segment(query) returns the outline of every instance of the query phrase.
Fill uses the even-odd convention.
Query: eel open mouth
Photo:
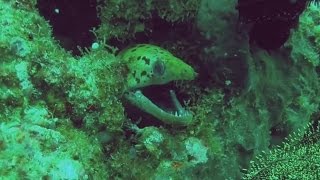
[[[155,117],[163,122],[167,124],[176,125],[180,125],[185,126],[191,124],[193,120],[193,116],[192,113],[183,108],[179,101],[178,100],[174,91],[172,90],[169,91],[171,101],[172,101],[174,106],[174,110],[173,111],[169,111],[164,109],[157,105],[151,100],[147,97],[145,96],[141,90],[137,90],[135,91],[131,91],[125,94],[125,98],[133,105],[145,112]]]

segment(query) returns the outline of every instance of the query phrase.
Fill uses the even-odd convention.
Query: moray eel
[[[139,89],[151,85],[161,85],[176,80],[193,80],[197,74],[192,67],[187,64],[167,51],[157,46],[148,44],[140,44],[124,50],[118,54],[117,58],[125,62],[128,71],[126,81],[127,91],[124,96],[130,103],[145,112],[155,117],[165,123],[175,125],[190,125],[193,121],[193,117],[191,112],[185,110],[181,105],[176,97],[175,93],[171,89],[170,94],[171,98],[176,108],[174,113],[167,112],[163,110],[146,97]]]

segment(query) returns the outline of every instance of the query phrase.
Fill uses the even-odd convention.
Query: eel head
[[[177,110],[173,113],[164,111],[141,93],[140,89],[152,85],[160,85],[168,83],[175,80],[193,80],[197,75],[193,68],[178,58],[174,56],[169,52],[155,45],[144,44],[140,44],[122,51],[117,56],[120,60],[125,61],[128,71],[126,80],[127,90],[125,97],[131,104],[152,115],[165,123],[171,124],[186,125],[190,124],[192,121],[192,114],[183,108],[177,99],[175,94],[171,89],[170,95]]]

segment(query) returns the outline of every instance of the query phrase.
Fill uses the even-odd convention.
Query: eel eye
[[[157,60],[154,65],[153,67],[153,71],[155,76],[162,76],[165,72],[165,66],[163,62],[164,61],[158,60]]]

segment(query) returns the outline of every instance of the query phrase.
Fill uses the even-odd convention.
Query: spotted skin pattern
[[[125,61],[128,69],[127,80],[127,86],[129,90],[132,90],[152,85],[158,85],[165,84],[171,81],[178,80],[191,80],[196,77],[196,73],[193,68],[184,62],[180,59],[174,56],[166,50],[157,46],[148,44],[140,44],[133,47],[124,50],[117,56],[120,60]]]
[[[124,50],[117,56],[119,60],[124,61],[127,67],[127,91],[124,96],[130,103],[145,112],[152,115],[162,122],[173,125],[178,125],[187,126],[193,123],[193,117],[192,113],[184,109],[178,100],[173,90],[170,90],[170,96],[176,108],[174,112],[167,112],[159,107],[153,102],[145,96],[143,94],[140,90],[140,88],[152,85],[158,85],[165,84],[171,81],[178,80],[193,80],[197,74],[192,67],[187,64],[180,59],[174,56],[169,52],[155,45],[144,44],[140,44]]]

